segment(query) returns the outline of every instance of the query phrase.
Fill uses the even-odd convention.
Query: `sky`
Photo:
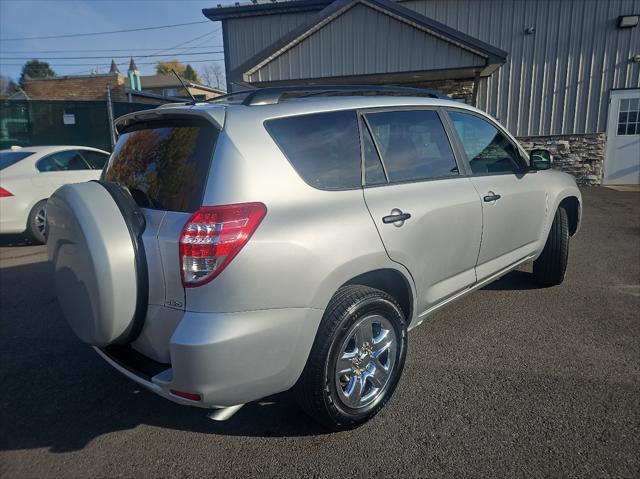
[[[88,74],[97,66],[99,74],[108,72],[112,56],[122,56],[115,61],[124,75],[129,65],[129,57],[133,56],[142,75],[154,73],[154,63],[160,60],[177,58],[184,63],[190,63],[197,71],[209,64],[218,63],[223,66],[221,23],[209,21],[202,13],[202,8],[213,8],[218,4],[233,5],[236,0],[0,0],[0,73],[17,81],[25,57],[47,61],[58,75]],[[193,22],[205,23],[166,29],[71,38],[31,40],[7,40],[15,38],[109,31]],[[109,58],[95,59],[45,59],[62,57],[105,56]],[[140,58],[146,54],[159,54],[167,57]],[[80,52],[75,50],[99,50],[109,50],[102,52]],[[186,55],[210,51],[221,52],[198,55]]]

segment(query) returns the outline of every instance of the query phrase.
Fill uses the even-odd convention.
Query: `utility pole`
[[[113,107],[111,95],[111,89],[110,85],[107,85],[107,112],[109,127],[111,150],[115,147],[116,141],[116,137],[114,123]]]

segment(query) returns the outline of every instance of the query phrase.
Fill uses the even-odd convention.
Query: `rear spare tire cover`
[[[62,186],[50,197],[47,207],[48,235],[48,257],[53,266],[56,291],[59,303],[68,322],[73,330],[84,342],[101,347],[116,343],[127,343],[138,335],[146,314],[147,300],[147,278],[146,259],[140,237],[144,228],[144,218],[127,191],[113,183],[89,182]]]

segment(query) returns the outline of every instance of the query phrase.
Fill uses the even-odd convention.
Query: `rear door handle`
[[[483,197],[483,200],[486,202],[494,202],[501,198],[501,195],[497,194],[496,195],[493,191],[489,191],[487,195]]]
[[[401,226],[407,220],[411,218],[411,213],[405,213],[395,207],[391,212],[391,214],[383,217],[382,220],[385,224],[397,223],[396,226]]]

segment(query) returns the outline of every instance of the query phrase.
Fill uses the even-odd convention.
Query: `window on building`
[[[474,115],[451,110],[449,115],[459,136],[473,173],[478,174],[506,173],[519,171],[525,166],[516,148],[508,138],[486,120]]]
[[[451,146],[437,112],[433,110],[406,110],[369,113],[366,117],[380,151],[390,182],[412,181],[446,177],[458,175],[458,169]]]
[[[37,162],[37,169],[41,172],[67,171],[80,170],[85,170],[89,169],[89,165],[84,160],[79,152],[75,150],[69,150],[51,154]]]
[[[640,134],[640,99],[622,99],[620,102],[620,107],[617,132],[618,135],[631,135]]]
[[[301,177],[309,184],[320,189],[347,189],[361,186],[361,164],[358,125],[355,111],[339,111],[273,119],[265,122],[265,127]]]

